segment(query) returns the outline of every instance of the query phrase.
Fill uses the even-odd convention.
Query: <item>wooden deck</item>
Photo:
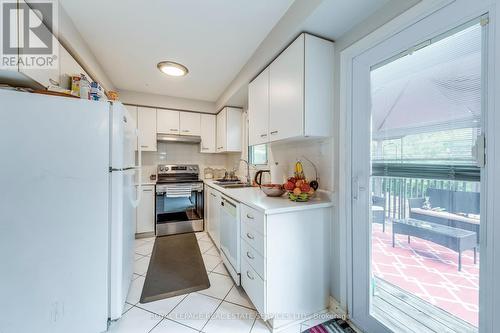
[[[396,332],[412,332],[419,333],[444,332],[477,333],[478,329],[472,325],[425,301],[381,279],[374,277],[376,287],[372,301],[372,315]]]

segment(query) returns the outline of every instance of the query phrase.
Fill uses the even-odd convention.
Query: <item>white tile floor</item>
[[[235,285],[224,266],[216,248],[206,233],[202,232],[196,234],[211,284],[210,288],[201,291],[144,304],[139,303],[140,298],[155,238],[135,239],[135,250],[134,279],[131,285],[123,317],[119,320],[112,323],[108,332],[117,333],[185,333],[201,332],[208,333],[216,332],[245,333],[268,333],[269,331],[262,320],[258,316],[253,305],[243,290]],[[321,319],[311,320],[286,329],[283,333],[297,333],[328,319],[328,316]]]

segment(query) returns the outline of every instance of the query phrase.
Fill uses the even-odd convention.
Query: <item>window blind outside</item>
[[[447,180],[467,181],[476,182],[480,182],[480,168],[472,165],[443,165],[421,164],[383,163],[372,163],[372,176],[381,177],[408,178]]]

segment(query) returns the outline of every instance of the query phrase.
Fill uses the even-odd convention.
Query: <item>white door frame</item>
[[[494,216],[500,217],[500,194],[495,194],[494,188],[500,188],[500,177],[491,166],[496,164],[495,158],[500,160],[500,135],[495,135],[495,129],[500,130],[500,102],[495,103],[495,95],[500,97],[500,84],[495,85],[495,79],[500,80],[500,62],[495,66],[495,54],[500,56],[500,31],[495,23],[500,17],[496,9],[500,4],[499,0],[435,0],[423,1],[417,5],[340,53],[340,101],[338,154],[339,164],[339,190],[337,200],[338,214],[340,229],[340,244],[341,304],[345,306],[356,325],[356,315],[353,311],[352,260],[353,256],[351,196],[352,177],[351,170],[352,87],[353,63],[354,58],[431,14],[445,7],[454,14],[443,18],[443,26],[449,28],[460,24],[488,12],[490,17],[488,43],[488,58],[487,97],[484,105],[489,111],[489,118],[484,127],[488,139],[487,150],[488,158],[486,170],[483,175],[486,180],[484,189],[487,199],[481,234],[481,239],[485,240],[486,251],[481,253],[480,332],[494,332],[494,328],[500,326],[500,317],[493,314],[500,312],[500,287],[491,277],[500,276],[500,223],[494,223]],[[442,32],[437,26],[435,36]]]

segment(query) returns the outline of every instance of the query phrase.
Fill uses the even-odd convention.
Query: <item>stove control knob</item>
[[[165,171],[169,171],[169,167],[165,167]]]
[[[160,171],[164,171],[166,169],[164,167],[160,167]]]

